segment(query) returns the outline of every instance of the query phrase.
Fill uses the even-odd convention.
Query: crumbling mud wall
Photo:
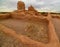
[[[55,29],[52,22],[51,22],[51,17],[50,14],[47,17],[42,17],[42,18],[39,16],[30,13],[28,13],[27,14],[25,12],[19,12],[18,14],[17,12],[12,13],[13,15],[10,16],[14,16],[11,18],[13,23],[11,23],[11,21],[8,20],[4,21],[2,23],[0,22],[2,24],[3,24],[2,26],[0,25],[0,29],[2,29],[2,31],[4,31],[6,33],[22,41],[21,42],[19,42],[19,44],[21,43],[21,45],[20,46],[24,45],[23,46],[26,46],[26,47],[35,47],[36,46],[36,47],[40,47],[41,46],[41,47],[51,47],[52,46],[52,47],[59,47],[59,38],[57,36],[55,31]],[[13,20],[13,18],[21,20],[20,19],[22,20],[23,19],[23,21],[22,22],[19,21],[18,22],[16,21],[18,25],[18,27],[15,27],[15,25],[17,26]],[[14,42],[14,44],[9,45],[10,44],[10,42],[7,42],[6,44],[3,45],[7,47],[7,46],[10,46],[13,45],[14,46],[16,42]],[[18,32],[18,28],[20,29],[21,28],[22,30],[19,30],[20,31],[20,34],[17,33]],[[25,19],[27,19],[27,22],[25,23],[24,22],[26,21]],[[8,15],[5,15],[3,17],[4,17]],[[5,27],[6,25],[8,28]],[[12,38],[10,41],[13,40]],[[1,44],[5,43],[6,41]],[[6,44],[9,43],[8,45],[6,45]],[[25,24],[22,24],[22,22]],[[26,26],[26,28],[23,27]],[[26,24],[28,22],[28,24]],[[4,27],[3,25],[5,25]],[[14,31],[15,29],[16,31]],[[21,32],[23,32],[22,34]],[[4,19],[4,18],[1,18]],[[18,16],[20,16],[18,17]],[[6,23],[6,22],[8,22]],[[9,23],[10,22],[10,24]],[[14,27],[13,26],[14,25]],[[37,26],[37,25],[39,25]],[[9,27],[9,26],[11,26]],[[45,27],[43,28],[43,27]],[[45,32],[45,31],[47,31]],[[2,33],[0,32],[0,33]],[[47,34],[46,33],[47,32]],[[31,34],[33,34],[31,35]],[[44,37],[44,36],[46,36]],[[6,39],[4,38],[4,39]],[[46,43],[44,44],[44,43]],[[16,15],[16,16],[15,16]],[[9,22],[8,21],[9,21]],[[19,23],[20,22],[20,23]],[[19,24],[18,23],[19,23]],[[22,24],[22,25],[21,24]],[[25,25],[26,24],[26,25]],[[12,25],[12,26],[11,25]],[[27,26],[26,25],[27,25]],[[19,26],[20,26],[20,27]],[[13,28],[12,27],[13,27]],[[15,28],[14,27],[15,27]],[[36,29],[36,30],[35,30]],[[23,30],[23,31],[22,31]],[[48,35],[47,35],[48,34]],[[3,40],[2,40],[3,41]],[[48,40],[48,41],[47,41]],[[18,43],[18,42],[17,42]],[[41,43],[42,42],[42,43]],[[17,45],[16,46],[17,46]],[[18,46],[19,46],[19,45]]]
[[[51,13],[52,18],[56,18],[60,19],[60,14],[58,13],[53,14]]]
[[[48,12],[47,16],[44,16],[37,12],[34,11],[36,10],[32,7],[29,8],[29,12],[28,9],[26,12],[25,8],[25,4],[23,2],[19,2],[17,8],[19,9],[15,11],[10,13],[11,14],[2,14],[1,13],[0,18],[5,20],[1,20],[0,23],[0,37],[3,39],[0,39],[1,43],[0,41],[0,46],[3,47],[60,47],[59,43],[59,39],[56,34],[54,26],[51,20],[52,20],[52,18],[50,14]],[[7,20],[7,19],[4,18],[9,18],[10,15],[11,17],[11,18]],[[22,5],[22,6],[19,5],[23,4]],[[15,20],[18,19],[20,20]]]
[[[10,14],[0,14],[0,19],[6,19],[10,17]]]
[[[39,27],[38,28],[36,28],[38,26],[34,25],[35,23],[38,23],[37,21],[35,21],[33,19],[32,24],[30,23],[27,25],[27,27],[25,28],[25,30],[23,29],[23,27],[21,27],[25,32],[23,32],[23,34],[21,33],[21,34],[17,34],[17,32],[16,31],[14,31],[14,29],[12,29],[12,27],[11,28],[6,28],[10,26],[7,26],[7,24],[5,25],[4,23],[3,25],[0,25],[0,29],[8,35],[15,37],[15,38],[19,39],[16,41],[21,40],[21,41],[19,41],[19,43],[17,42],[19,44],[21,43],[21,45],[18,45],[18,46],[22,46],[23,45],[25,47],[26,46],[26,47],[40,47],[41,46],[41,47],[50,47],[51,45],[52,47],[59,47],[59,40],[57,36],[54,27],[52,23],[51,20],[44,19],[41,21],[41,19],[39,20],[39,23],[41,27],[40,27],[40,29],[39,29]],[[48,32],[48,39],[50,40],[48,42],[47,44],[44,44],[46,42],[46,38],[44,37],[46,34],[45,34],[46,32],[45,32],[46,31],[45,28],[46,28],[46,26],[48,26],[48,28],[47,27],[48,31],[47,32]],[[10,42],[7,42],[6,44],[4,44],[5,46],[11,46],[11,45],[9,45],[10,44],[11,40],[13,41],[13,39],[10,38]],[[46,26],[44,27],[44,29],[42,28],[45,25],[45,22],[49,24],[46,24]],[[16,42],[12,43],[13,47],[15,45]],[[26,26],[24,22],[23,26]],[[33,24],[33,21],[36,22]],[[40,23],[40,22],[44,22],[44,23]],[[38,36],[40,34],[41,36]],[[44,42],[44,39],[45,39],[45,42]],[[44,42],[44,43],[41,43],[41,42]],[[49,21],[48,23],[47,21]],[[42,26],[41,24],[43,24]],[[3,25],[5,25],[4,27]],[[6,25],[7,27],[5,27]],[[41,37],[41,38],[39,38],[39,37]],[[8,45],[6,45],[8,43]],[[11,24],[11,21],[10,21]],[[12,25],[12,26],[14,26]],[[35,30],[35,29],[37,29]],[[41,30],[39,31],[39,30]],[[41,31],[43,31],[41,32]],[[31,34],[33,34],[31,35]],[[38,37],[36,38],[36,37]],[[38,18],[39,19],[39,18]],[[49,18],[48,19],[49,19]],[[25,19],[24,19],[25,20]],[[18,21],[19,22],[19,21]],[[45,22],[44,21],[45,21]],[[2,23],[1,23],[2,24]],[[16,28],[15,28],[16,29]],[[39,30],[38,30],[39,29]],[[0,32],[1,33],[1,32]],[[26,34],[25,33],[26,33]],[[41,34],[40,33],[41,33]],[[25,34],[25,35],[24,34]],[[45,34],[45,35],[44,35]],[[5,35],[4,35],[5,36]],[[46,36],[47,37],[47,36]],[[5,38],[4,38],[5,39]],[[8,39],[9,39],[9,38]],[[39,39],[38,38],[39,38]],[[40,40],[39,39],[40,39]],[[2,40],[3,41],[3,40]],[[6,41],[5,41],[6,42]],[[3,44],[3,43],[2,44]],[[17,45],[16,46],[17,46]]]
[[[13,12],[11,13],[11,17],[17,19],[21,19],[25,17],[26,16],[24,11],[20,11],[18,12]]]

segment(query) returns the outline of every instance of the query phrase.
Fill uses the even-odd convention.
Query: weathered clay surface
[[[19,9],[13,12],[11,12],[10,17],[11,15],[10,19],[8,19],[0,20],[0,47],[60,47],[59,41],[59,37],[58,39],[56,32],[55,31],[54,25],[53,27],[52,19],[50,15],[50,13],[47,13],[49,14],[45,17],[46,16],[40,16],[41,14],[39,16],[38,12],[34,11],[31,10],[34,9],[35,11],[35,9],[31,7],[32,8],[28,9],[32,11],[25,10],[25,6],[24,2],[20,2],[19,0],[17,8]],[[5,15],[4,14],[3,18],[7,17]]]

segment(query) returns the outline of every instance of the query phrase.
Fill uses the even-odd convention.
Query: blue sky
[[[26,4],[26,8],[30,6],[31,5],[35,7],[35,9],[37,9],[39,11],[46,11],[51,12],[49,11],[54,12],[60,12],[60,0],[20,0],[22,1]],[[17,5],[16,7],[18,0],[0,0],[0,12],[8,11],[12,11],[16,9],[17,9]]]

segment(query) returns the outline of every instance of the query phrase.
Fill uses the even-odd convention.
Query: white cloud
[[[36,4],[44,5],[46,3],[43,1],[41,1]]]
[[[23,1],[26,5],[26,7],[29,7],[31,5],[35,7],[37,9],[48,11],[51,11],[49,10],[56,11],[54,10],[59,11],[60,11],[60,7],[59,3],[60,5],[60,0],[20,0]],[[7,1],[4,0],[4,1],[0,3],[0,9],[4,9],[2,8],[7,9],[7,8],[11,10],[12,10],[16,9],[17,5],[16,7],[17,3],[18,0],[5,0]]]
[[[58,0],[56,0],[50,3],[53,4],[60,3],[60,1]]]

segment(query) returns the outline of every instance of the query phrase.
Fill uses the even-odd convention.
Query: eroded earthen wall
[[[10,17],[10,14],[0,14],[0,19],[5,19]]]

